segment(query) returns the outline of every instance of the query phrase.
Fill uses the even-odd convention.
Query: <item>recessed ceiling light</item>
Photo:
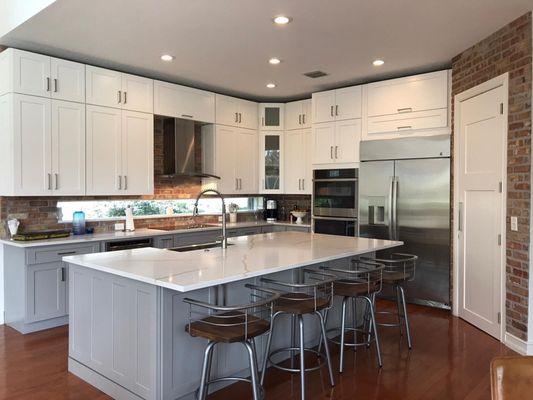
[[[376,66],[381,66],[385,63],[384,61],[380,59],[377,59],[373,61],[373,65]]]
[[[288,24],[292,20],[291,18],[286,16],[281,15],[273,18],[274,23],[278,24],[279,25],[284,25]]]
[[[268,83],[266,86],[266,87],[271,89],[276,87],[276,84],[272,83]]]
[[[174,58],[174,56],[167,54],[165,54],[161,56],[161,60],[166,61],[168,62],[173,60]]]
[[[271,58],[270,60],[269,58],[269,63],[275,65],[279,64],[281,61],[280,59],[276,58]]]

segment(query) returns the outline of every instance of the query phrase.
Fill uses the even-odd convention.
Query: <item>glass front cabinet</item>
[[[283,193],[283,172],[284,167],[283,156],[283,132],[260,132],[260,156],[259,160],[260,164],[260,193]]]
[[[261,130],[274,131],[280,130],[280,131],[284,130],[284,117],[285,105],[281,103],[260,103],[259,106],[259,126]]]

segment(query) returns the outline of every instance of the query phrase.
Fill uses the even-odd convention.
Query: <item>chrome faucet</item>
[[[213,193],[217,195],[221,199],[222,203],[222,244],[221,242],[222,249],[227,249],[227,243],[226,220],[226,208],[224,196],[218,191],[213,189],[207,189],[201,192],[200,192],[196,199],[193,210],[193,216],[198,216],[198,205],[199,201],[204,194],[209,193]]]

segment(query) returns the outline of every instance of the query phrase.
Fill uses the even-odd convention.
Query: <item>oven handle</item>
[[[343,217],[327,217],[317,216],[313,216],[312,219],[324,220],[328,220],[347,221],[355,221],[359,220],[355,217],[353,218]]]
[[[313,179],[313,182],[356,182],[359,180],[356,178],[341,178],[337,179]]]

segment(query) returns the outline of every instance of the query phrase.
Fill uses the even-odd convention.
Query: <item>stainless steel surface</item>
[[[438,135],[419,138],[405,138],[390,140],[384,140],[364,141],[360,143],[360,157],[361,161],[391,160],[400,159],[432,158],[445,157],[450,157],[450,140],[449,135]]]
[[[141,239],[132,239],[115,241],[105,242],[105,252],[123,250],[135,249],[139,248],[152,247],[153,243],[153,238],[145,238]]]
[[[357,218],[358,214],[358,169],[332,169],[328,170],[314,170],[312,205],[313,204],[312,212],[313,216],[328,217]],[[333,152],[333,146],[329,149]]]
[[[198,215],[198,204],[203,195],[209,193],[215,194],[221,199],[222,205],[221,211],[222,215],[222,237],[221,248],[226,249],[228,245],[227,241],[226,216],[226,208],[224,196],[218,191],[213,189],[208,189],[199,193],[195,201],[193,214],[194,216]]]
[[[218,242],[214,242],[205,244],[199,244],[180,247],[172,248],[171,248],[167,250],[178,252],[186,252],[200,250],[206,250],[217,247],[221,247],[222,243],[222,241],[216,241]],[[228,246],[234,245],[232,243],[228,243]]]
[[[323,220],[342,221],[357,221],[357,218],[351,218],[333,217],[329,217],[313,216],[312,219],[317,220]]]
[[[336,209],[321,207],[314,207],[313,211],[315,217],[323,216],[328,217],[356,218],[357,218],[357,208],[334,208]]]
[[[359,181],[359,222],[360,236],[404,241],[401,252],[419,255],[416,280],[405,284],[405,294],[409,302],[449,308],[450,298],[450,163],[449,157],[438,157],[439,154],[449,155],[449,138],[440,136],[429,138],[407,139],[361,143],[361,154],[376,159],[397,158],[390,161],[365,161],[361,163]],[[416,154],[433,158],[413,158]]]

